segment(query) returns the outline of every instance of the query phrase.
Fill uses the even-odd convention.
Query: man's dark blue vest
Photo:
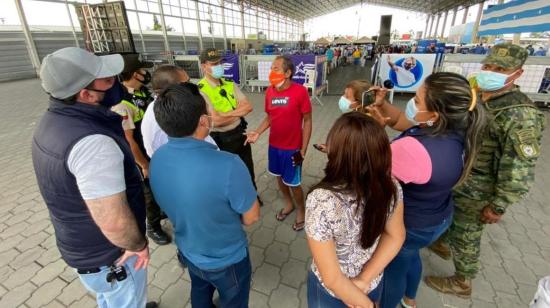
[[[126,194],[130,208],[136,219],[141,232],[145,234],[145,204],[142,185],[142,179],[135,162],[121,125],[121,117],[102,106],[94,106],[81,103],[70,105],[50,97],[50,107],[43,117],[34,134],[32,146],[32,157],[39,188],[48,208],[56,236],[57,244],[63,258],[69,266],[81,269],[112,265],[115,260],[121,256],[121,249],[113,245],[102,233],[98,226],[94,222],[77,186],[76,177],[68,170],[67,159],[72,148],[78,141],[87,136],[98,134],[109,136],[117,143],[124,155],[124,173],[126,185]]]

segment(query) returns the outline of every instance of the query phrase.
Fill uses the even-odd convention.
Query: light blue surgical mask
[[[486,91],[491,92],[499,90],[503,88],[507,85],[506,81],[508,77],[516,73],[516,71],[509,75],[491,71],[483,70],[477,74],[476,77],[477,84],[482,91]]]
[[[429,120],[425,122],[418,122],[416,119],[417,114],[421,112],[428,112],[426,111],[419,111],[416,106],[416,104],[414,98],[411,98],[408,102],[406,107],[405,114],[406,118],[412,123],[415,125],[419,125],[420,124],[425,123],[429,126],[433,126],[434,122],[431,120]]]
[[[352,103],[345,97],[343,96],[341,96],[338,103],[339,105],[339,107],[342,113],[345,113],[351,111],[350,107]]]
[[[224,67],[220,64],[216,65],[211,67],[212,74],[212,78],[213,77],[217,79],[222,78],[224,74]]]

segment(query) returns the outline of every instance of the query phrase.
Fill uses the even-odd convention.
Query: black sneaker
[[[146,304],[146,308],[157,308],[158,306],[157,302],[152,301],[147,303]]]
[[[156,227],[152,227],[148,226],[147,229],[147,236],[152,240],[158,245],[166,245],[170,243],[171,239],[169,235],[164,232],[160,226]]]

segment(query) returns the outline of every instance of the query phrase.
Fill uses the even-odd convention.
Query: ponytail
[[[436,122],[431,133],[435,135],[444,134],[451,131],[464,133],[464,163],[463,172],[457,184],[455,185],[460,185],[466,178],[474,165],[477,152],[480,146],[481,135],[485,126],[485,106],[480,101],[477,91],[471,88],[467,79],[460,75],[454,73],[444,72],[438,72],[427,77],[425,81],[426,93],[426,103],[428,111],[434,111],[439,113],[439,121]]]
[[[465,137],[464,158],[464,163],[463,172],[459,180],[455,186],[457,186],[463,183],[469,174],[474,165],[477,154],[480,147],[480,142],[486,121],[485,112],[485,105],[475,103],[479,100],[476,91],[472,90],[472,104],[469,109],[468,116],[468,124]]]

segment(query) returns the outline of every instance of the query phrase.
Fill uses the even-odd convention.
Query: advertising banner
[[[326,61],[326,56],[322,55],[323,56],[317,56],[315,57],[316,63],[316,76],[317,74],[316,81],[316,87],[319,88],[324,82],[324,64]]]
[[[423,81],[428,75],[432,74],[436,56],[435,54],[386,54],[381,59],[379,75],[382,81],[391,80],[394,84],[396,92],[415,92],[423,82]]]
[[[230,54],[223,57],[222,61],[222,65],[224,68],[224,78],[234,81],[236,83],[240,83],[239,62],[239,56],[234,54]]]
[[[291,58],[295,66],[295,72],[293,77],[293,81],[302,84],[305,82],[305,70],[315,70],[316,68],[315,55],[310,54],[308,55],[292,55]]]
[[[419,40],[418,43],[416,51],[417,54],[431,53],[435,53],[436,52],[436,48],[437,40]]]

